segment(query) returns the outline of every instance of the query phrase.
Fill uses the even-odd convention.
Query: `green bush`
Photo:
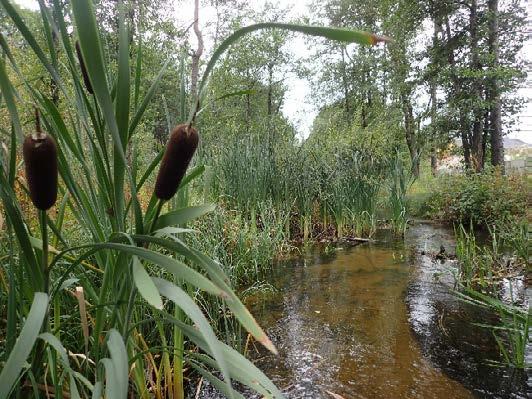
[[[497,171],[487,171],[479,174],[459,175],[452,175],[440,177],[436,182],[433,191],[427,200],[426,208],[428,212],[428,216],[448,222],[481,225],[488,225],[499,224],[515,218],[521,218],[526,215],[527,201],[526,177],[519,175],[505,176]]]

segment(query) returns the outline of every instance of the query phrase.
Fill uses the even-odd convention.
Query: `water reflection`
[[[273,326],[267,330],[280,350],[280,359],[266,355],[257,362],[291,398],[330,398],[328,391],[350,398],[441,398],[452,390],[454,398],[471,398],[471,394],[459,384],[444,375],[424,359],[410,330],[404,296],[412,271],[408,261],[409,251],[400,247],[392,248],[365,244],[349,250],[340,252],[333,261],[325,263],[316,260],[310,267],[300,264],[284,270],[278,281],[279,295],[254,307],[255,312],[264,325]]]
[[[256,345],[257,352],[251,354],[257,364],[283,391],[289,399],[312,398],[333,398],[330,392],[345,398],[409,398],[526,398],[526,385],[525,373],[486,366],[486,359],[500,359],[494,337],[485,329],[473,326],[472,322],[490,322],[489,315],[456,299],[445,286],[454,281],[447,271],[454,267],[453,263],[441,264],[423,253],[437,252],[442,244],[449,253],[455,252],[451,231],[425,224],[418,224],[409,230],[404,242],[380,242],[337,251],[334,256],[323,256],[316,250],[276,268],[271,280],[278,290],[274,295],[259,295],[249,298],[248,304],[280,351],[277,358]],[[203,398],[217,397],[207,390]]]

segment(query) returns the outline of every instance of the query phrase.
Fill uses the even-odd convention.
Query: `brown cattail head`
[[[41,210],[46,210],[50,208],[55,204],[57,197],[58,176],[57,157],[57,147],[53,137],[45,133],[37,132],[26,136],[23,145],[23,156],[25,164],[26,177],[31,199],[35,207]]]
[[[80,46],[78,41],[75,42],[75,47],[82,75],[83,80],[87,91],[91,94],[93,94],[93,89],[87,71],[82,54]]]
[[[199,137],[197,130],[188,124],[183,124],[175,127],[171,134],[163,157],[161,163],[155,186],[155,193],[156,197],[162,200],[169,200],[174,196],[184,175],[198,145]]]

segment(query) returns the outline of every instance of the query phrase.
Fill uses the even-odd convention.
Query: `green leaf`
[[[111,249],[137,256],[162,267],[167,271],[197,287],[213,295],[226,298],[227,294],[204,276],[181,262],[162,254],[147,249],[134,246],[116,243],[98,243],[87,247],[102,249],[104,248]]]
[[[114,399],[123,399],[120,395],[118,385],[119,383],[115,366],[111,359],[105,358],[100,360],[100,363],[103,364],[105,371],[105,398]]]
[[[107,380],[106,385],[108,386],[109,384],[116,385],[117,394],[116,398],[126,398],[128,391],[128,379],[129,369],[127,351],[123,339],[116,329],[110,329],[107,345],[115,371],[115,381]]]
[[[192,181],[199,177],[204,173],[205,169],[205,165],[198,165],[193,168],[190,171],[182,180],[179,186],[178,190],[180,190],[184,187],[185,187]]]
[[[136,128],[142,117],[158,86],[171,59],[168,59],[162,67],[149,89],[144,98],[141,104],[137,110],[130,123],[129,130],[129,136],[131,136]]]
[[[15,101],[13,96],[12,87],[7,74],[4,61],[0,58],[0,89],[9,112],[10,118],[16,133],[21,141],[25,138],[24,137],[21,126]]]
[[[70,381],[70,393],[71,397],[75,399],[80,398],[79,392],[74,378],[75,373],[70,367],[68,356],[66,350],[58,338],[53,335],[49,333],[43,333],[39,335],[39,338],[45,341],[49,345],[54,348],[59,355],[64,366],[68,372]]]
[[[199,365],[194,362],[189,360],[188,363],[217,389],[226,396],[232,395],[238,399],[246,399],[240,393],[233,390],[228,390],[227,386],[223,382],[208,371],[203,368]]]
[[[21,371],[36,341],[47,311],[48,303],[48,296],[44,293],[36,292],[26,321],[1,373],[0,374],[0,398],[7,398],[13,386],[18,379]]]
[[[194,206],[178,209],[160,216],[157,220],[155,228],[159,229],[170,226],[182,225],[188,222],[196,219],[210,212],[214,211],[215,206],[211,204],[208,205]]]
[[[133,271],[133,278],[136,286],[138,290],[141,295],[149,304],[157,309],[163,309],[163,303],[156,286],[144,267],[139,260],[135,255],[133,258],[133,263],[132,267]]]
[[[233,44],[243,36],[254,31],[265,29],[281,29],[290,31],[303,33],[309,35],[323,37],[330,40],[369,45],[373,45],[379,42],[391,41],[386,37],[377,35],[367,32],[342,28],[325,27],[283,23],[268,22],[255,24],[239,29],[225,39],[215,51],[210,59],[202,76],[198,89],[199,97],[203,97],[204,91],[208,78],[220,56]],[[197,109],[193,109],[191,117],[196,113]]]
[[[277,350],[271,341],[249,311],[230,287],[229,280],[223,271],[220,264],[198,251],[187,247],[182,241],[173,236],[171,240],[158,237],[134,235],[131,237],[138,242],[148,242],[156,244],[183,255],[205,270],[214,283],[224,291],[228,297],[226,301],[228,306],[245,329],[259,342],[274,354],[277,354]],[[158,230],[159,234],[162,231]]]
[[[239,381],[267,397],[272,397],[280,399],[284,399],[284,396],[263,372],[241,354],[224,343],[220,342],[224,358],[226,361],[232,378]],[[168,314],[164,313],[165,319],[169,322],[176,325],[186,335],[201,349],[210,354],[209,348],[205,341],[197,331],[196,329],[190,326]],[[196,357],[201,357],[206,364],[216,367],[216,363],[206,356],[198,355],[193,355]]]
[[[155,284],[161,294],[171,300],[185,312],[195,324],[202,335],[212,354],[218,364],[218,367],[224,377],[225,382],[230,393],[232,390],[229,374],[227,368],[226,360],[223,356],[221,344],[217,339],[208,321],[194,301],[180,288],[174,284],[166,280],[158,278],[152,278]],[[230,395],[231,399],[234,396]]]

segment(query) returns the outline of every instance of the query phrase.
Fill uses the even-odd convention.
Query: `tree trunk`
[[[478,172],[482,170],[484,162],[482,157],[483,139],[482,123],[483,117],[483,109],[479,104],[482,100],[482,83],[478,77],[474,77],[472,91],[475,100],[473,106],[473,121],[471,147],[471,159],[473,168]],[[478,9],[477,0],[472,0],[470,12],[470,31],[471,61],[471,69],[475,71],[481,71],[481,66],[479,58],[478,41],[479,43],[478,32]]]
[[[500,93],[499,85],[496,73],[499,62],[498,4],[498,0],[488,0],[489,18],[489,27],[488,44],[492,62],[493,74],[491,81],[489,98],[490,102],[490,128],[491,162],[493,166],[500,167],[504,174],[504,152],[502,126],[502,117]]]
[[[342,60],[342,81],[344,93],[344,100],[345,112],[347,120],[348,120],[349,122],[351,113],[349,99],[349,88],[348,86],[347,75],[345,57],[345,49],[343,46],[341,50]]]
[[[196,112],[199,107],[199,93],[197,93],[197,86],[199,75],[199,62],[201,57],[203,53],[204,46],[202,33],[199,28],[199,0],[195,0],[194,7],[194,19],[193,28],[195,35],[197,39],[197,50],[193,53],[192,57],[191,70],[191,83],[190,92],[192,101],[196,104]]]
[[[272,104],[273,76],[273,63],[269,63],[268,66],[268,83],[267,104],[267,116],[271,116],[273,112]]]
[[[437,118],[437,82],[436,73],[433,69],[430,84],[431,110],[430,152],[431,170],[432,175],[435,176],[437,169],[436,142],[437,132],[436,122]],[[441,26],[434,15],[433,20],[434,26],[432,42],[433,50],[434,52],[438,42],[438,35],[441,30]]]
[[[463,151],[465,168],[470,170],[471,166],[471,157],[469,133],[469,127],[466,122],[466,115],[463,107],[458,107],[460,138],[461,138]],[[453,96],[458,97],[461,95],[461,86],[456,71],[456,61],[454,55],[454,51],[451,49],[448,53],[448,62],[451,66],[451,77],[453,88]],[[451,33],[449,19],[447,15],[445,18],[445,26],[446,40],[451,41]]]
[[[410,155],[412,166],[412,172],[415,178],[419,177],[419,153],[416,136],[416,128],[414,119],[413,114],[413,108],[409,97],[406,93],[402,93],[402,105],[404,117],[405,131],[405,136]]]

